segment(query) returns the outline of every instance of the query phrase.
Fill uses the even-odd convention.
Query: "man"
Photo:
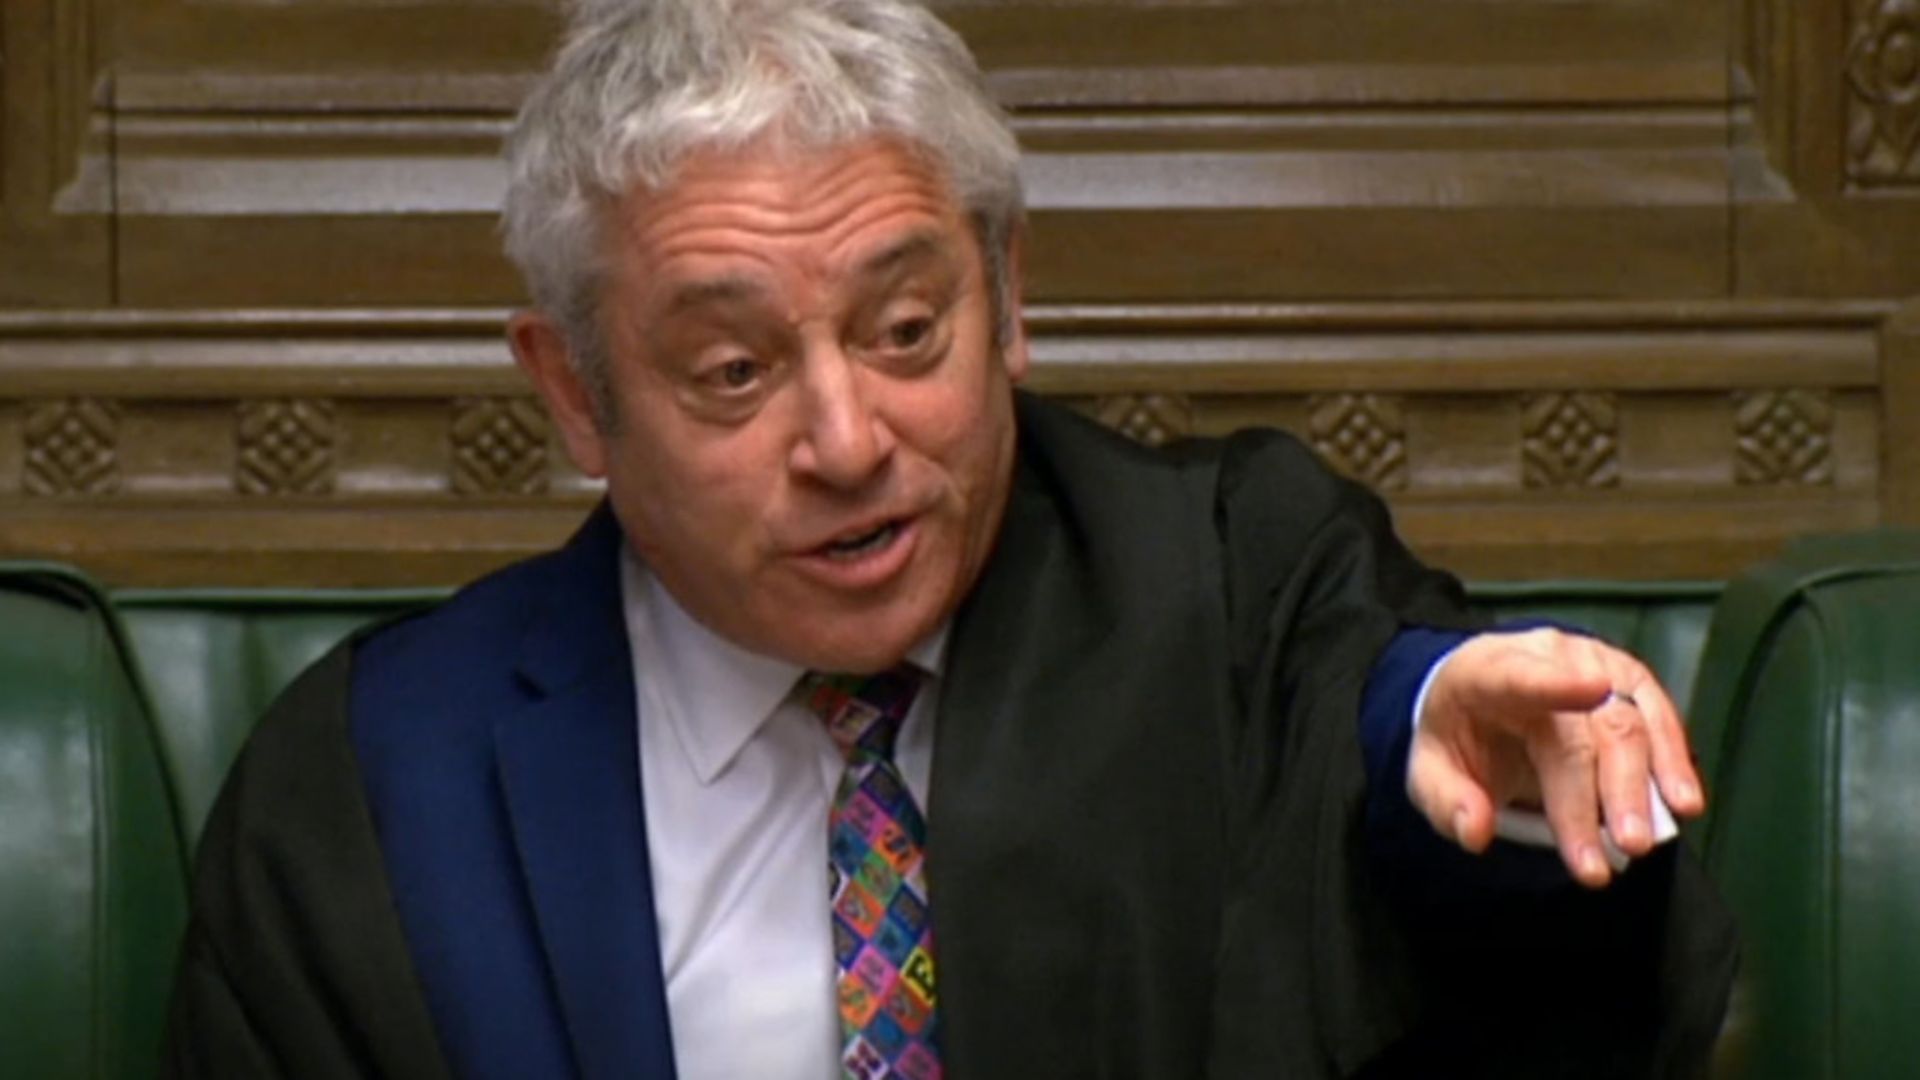
[[[439,610],[365,634],[319,663],[274,707],[237,767],[204,838],[172,1026],[171,1066],[178,1075],[754,1076],[1635,1075],[1695,1066],[1724,1007],[1731,935],[1689,864],[1653,844],[1654,789],[1682,815],[1703,806],[1674,709],[1641,664],[1593,641],[1556,631],[1470,636],[1456,585],[1405,554],[1378,503],[1272,432],[1155,455],[1012,391],[1029,364],[1019,315],[1020,205],[1015,144],[959,41],[927,13],[897,0],[658,0],[587,12],[521,115],[512,143],[507,239],[536,301],[508,333],[577,465],[607,482],[608,502],[565,549],[477,582]],[[1542,803],[1561,858],[1492,851],[1498,807]],[[1606,844],[1639,863],[1610,885]]]

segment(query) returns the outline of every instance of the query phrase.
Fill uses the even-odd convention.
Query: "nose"
[[[867,483],[889,458],[897,444],[893,432],[874,407],[870,374],[838,348],[821,348],[805,360],[803,380],[805,418],[801,432],[793,447],[791,464],[797,474],[810,476],[834,488],[855,489]]]

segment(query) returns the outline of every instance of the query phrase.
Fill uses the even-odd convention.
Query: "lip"
[[[833,539],[863,535],[888,524],[896,526],[896,533],[884,546],[853,558],[836,558],[825,553],[830,540],[796,554],[793,561],[803,574],[821,584],[840,590],[864,590],[883,585],[902,573],[918,545],[922,515],[915,515],[878,518],[864,525],[836,532]]]

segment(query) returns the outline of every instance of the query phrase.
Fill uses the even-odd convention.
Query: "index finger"
[[[1571,711],[1586,711],[1604,700],[1613,687],[1605,672],[1594,666],[1568,662],[1567,658],[1542,656],[1516,647],[1487,656],[1487,664],[1472,668],[1457,690],[1462,703],[1473,714],[1492,718],[1516,734],[1544,714]]]
[[[1640,710],[1644,719],[1653,774],[1663,799],[1674,812],[1682,816],[1693,817],[1704,811],[1705,801],[1699,777],[1692,763],[1688,739],[1679,712],[1657,679],[1649,676],[1645,682],[1633,688],[1629,695]]]

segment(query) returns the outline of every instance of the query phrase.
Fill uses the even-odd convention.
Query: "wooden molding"
[[[109,0],[11,0],[0,7],[0,142],[0,280],[0,305],[107,303],[111,295],[111,247],[104,195],[110,168],[105,130],[97,109],[102,99],[103,67],[99,8]]]
[[[1636,295],[1713,296],[1726,290],[1728,140],[1724,110],[1683,107],[1604,109],[1318,109],[1304,115],[1251,112],[1048,114],[1019,118],[1032,223],[1028,292],[1041,300],[1088,297],[1145,301],[1312,296]],[[497,152],[505,117],[451,113],[262,116],[126,112],[118,119],[121,294],[131,304],[303,305],[351,300],[407,304],[512,303],[521,287],[498,251],[496,216],[506,183]]]
[[[1910,303],[1884,323],[1882,350],[1885,429],[1882,451],[1885,487],[1882,497],[1887,523],[1920,528],[1920,299]]]
[[[1885,470],[1912,464],[1895,451],[1910,313],[1884,304],[1586,304],[1036,306],[1028,319],[1036,363],[1029,384],[1146,443],[1269,423],[1294,430],[1335,465],[1388,493],[1415,548],[1476,575],[1709,576],[1726,573],[1806,529],[1897,518],[1910,491]],[[0,316],[0,554],[72,558],[116,581],[155,583],[210,573],[219,581],[447,582],[423,553],[442,542],[453,576],[552,544],[599,489],[573,469],[500,343],[501,309],[374,311],[33,312]],[[497,535],[465,537],[460,522],[520,520]],[[411,544],[421,557],[387,558],[391,542]],[[235,531],[221,540],[193,515]],[[225,545],[219,560],[194,545]]]

